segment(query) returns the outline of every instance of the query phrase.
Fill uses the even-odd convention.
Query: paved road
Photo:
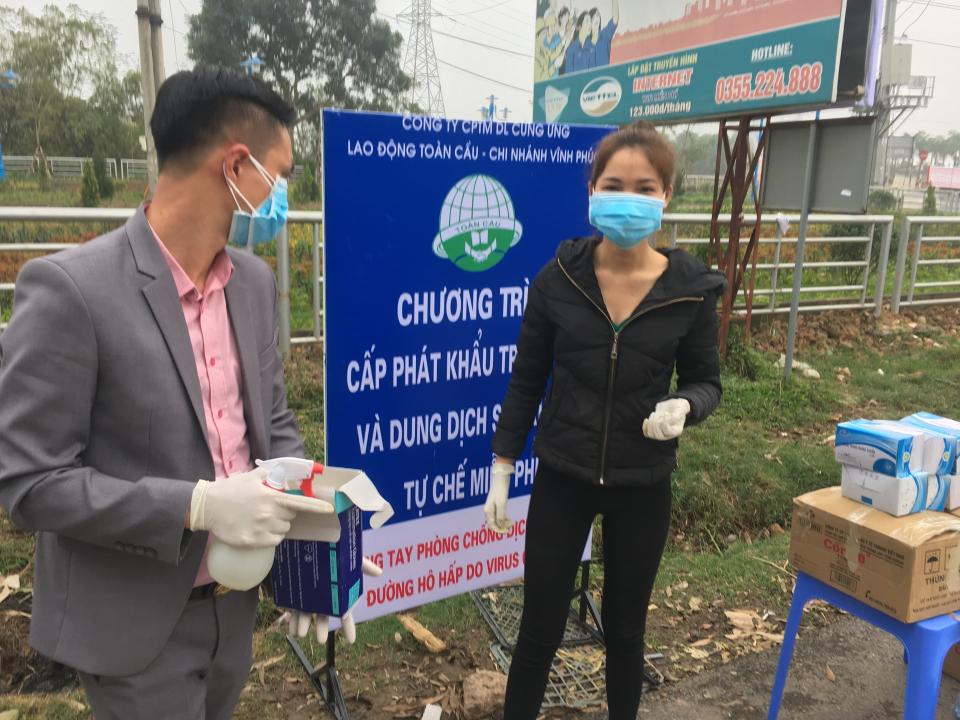
[[[844,618],[824,628],[800,633],[780,715],[781,720],[893,720],[912,717],[902,713],[905,678],[901,646],[894,638],[856,619]],[[778,656],[776,651],[740,658],[729,664],[646,696],[639,718],[645,720],[715,720],[734,718],[741,720],[760,720],[765,719]],[[938,719],[953,719],[952,707],[960,689],[960,683],[944,676],[941,686]],[[836,677],[831,681],[826,670],[828,664]]]

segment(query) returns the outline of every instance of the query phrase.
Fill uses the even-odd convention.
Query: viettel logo
[[[478,174],[463,178],[448,192],[442,207],[440,217],[440,231],[434,240],[433,251],[440,258],[448,259],[461,269],[470,272],[483,272],[497,265],[511,248],[520,242],[522,234],[522,224],[516,220],[514,207],[511,198],[502,184],[490,176]]]
[[[581,93],[580,102],[583,113],[593,117],[601,117],[607,115],[618,106],[622,97],[622,88],[619,82],[614,77],[605,76],[593,80],[586,85]]]
[[[553,86],[548,86],[545,90],[544,96],[540,98],[539,103],[544,112],[546,122],[553,123],[558,119],[568,104],[570,89],[560,89]]]

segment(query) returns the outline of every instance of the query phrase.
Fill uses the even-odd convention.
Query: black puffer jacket
[[[668,479],[676,465],[676,441],[659,442],[644,437],[641,424],[665,398],[686,398],[692,405],[687,426],[703,421],[718,405],[722,394],[717,345],[716,301],[725,284],[723,276],[680,250],[663,251],[669,261],[668,268],[621,330],[615,333],[605,307],[592,261],[598,238],[568,240],[559,247],[556,258],[539,273],[530,289],[511,380],[491,447],[500,457],[515,458],[521,454],[548,383],[553,378],[541,415],[535,445],[541,463],[585,482],[609,485],[649,485]],[[671,381],[676,367],[678,379],[676,392],[671,393]]]

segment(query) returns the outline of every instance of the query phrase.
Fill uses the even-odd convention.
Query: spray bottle
[[[226,544],[213,535],[208,549],[207,568],[210,575],[217,583],[234,590],[245,591],[257,586],[269,573],[274,560],[275,547],[251,548],[239,548]],[[320,498],[332,503],[334,492],[331,488],[317,488],[314,495],[313,476],[323,473],[323,465],[307,459],[285,457],[265,461],[257,460],[256,465],[269,471],[263,483],[275,491]]]

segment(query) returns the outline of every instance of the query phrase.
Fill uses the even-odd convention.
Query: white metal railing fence
[[[905,217],[899,240],[896,263],[894,284],[891,299],[891,310],[898,313],[901,306],[917,306],[960,302],[960,217],[926,216]],[[909,280],[906,284],[907,297],[903,298],[905,280],[909,271]],[[947,248],[953,249],[952,257],[943,257]],[[945,231],[953,234],[940,234]]]
[[[288,222],[276,240],[276,261],[278,281],[280,338],[281,348],[285,356],[289,354],[291,344],[313,343],[322,341],[323,313],[322,303],[323,287],[321,229],[324,213],[317,211],[289,211]],[[291,326],[290,290],[291,283],[289,225],[307,225],[311,227],[312,280],[312,334],[292,337]],[[92,223],[115,222],[119,225],[127,220],[136,210],[129,208],[117,209],[49,208],[45,207],[0,207],[0,224],[12,222],[71,222]],[[74,247],[80,243],[38,243],[20,242],[8,243],[0,242],[0,253],[49,253]],[[15,291],[15,282],[0,282],[0,298]],[[7,326],[0,316],[0,333]],[[5,304],[0,300],[0,310]]]
[[[799,287],[801,311],[872,309],[879,314],[884,296],[894,217],[887,215],[838,215],[812,214],[809,218],[810,228],[835,225],[855,226],[863,230],[863,234],[824,236],[807,235],[807,248],[825,247],[829,250],[840,247],[861,246],[861,251],[843,259],[807,260],[803,265],[805,274],[814,277],[827,275],[826,284],[806,281]],[[764,215],[760,227],[771,227],[774,237],[760,237],[753,300],[753,315],[788,313],[792,296],[793,258],[785,259],[784,250],[795,249],[799,238],[789,235],[790,228],[799,225],[800,215]],[[667,213],[663,222],[670,246],[690,249],[702,255],[709,245],[710,214],[673,214]],[[855,272],[858,281],[839,284],[828,274],[837,270]],[[704,231],[701,237],[679,237],[679,228],[697,226]],[[741,314],[746,313],[745,292],[742,288],[734,309]],[[729,226],[730,216],[720,216],[721,225]],[[878,243],[876,237],[878,227],[882,232]],[[746,221],[747,231],[753,226]]]
[[[904,305],[960,302],[960,236],[924,234],[933,225],[960,228],[960,217],[906,217],[897,250],[895,279],[888,290],[888,266],[895,218],[887,215],[810,215],[807,248],[824,248],[822,260],[814,255],[804,265],[804,277],[799,292],[800,311],[871,309],[878,316],[887,297],[895,313]],[[281,350],[287,355],[292,344],[322,342],[323,322],[322,211],[290,211],[289,226],[305,225],[310,228],[309,241],[311,260],[311,327],[294,335],[291,328],[291,246],[289,229],[285,228],[276,241]],[[794,250],[798,240],[790,231],[799,221],[799,215],[765,216],[756,271],[753,310],[755,314],[788,313],[793,292]],[[135,210],[26,207],[0,207],[0,226],[12,222],[42,223],[46,222],[123,223]],[[705,259],[709,245],[710,214],[665,214],[660,241],[671,246],[685,248]],[[76,243],[0,242],[0,253],[46,253],[73,247]],[[15,282],[0,282],[0,310],[15,288]],[[858,229],[854,235],[828,234],[835,224]],[[956,246],[956,253],[947,258],[934,247]],[[734,311],[745,313],[743,290]],[[902,299],[904,280],[909,277],[906,300]],[[848,280],[837,282],[836,273],[846,274]],[[729,225],[729,216],[719,218],[722,225]],[[930,276],[931,269],[939,269],[939,276]],[[832,256],[841,248],[840,259]]]
[[[91,157],[72,157],[50,156],[45,159],[49,176],[61,178],[81,178],[84,165],[93,161]],[[4,156],[3,160],[9,174],[29,174],[36,175],[38,170],[38,159],[33,156]],[[105,158],[108,176],[112,178],[118,178],[118,166],[115,158]]]
[[[109,177],[127,180],[148,178],[148,168],[146,159],[121,158],[118,166],[117,160],[111,157],[105,159]],[[92,162],[92,158],[84,157],[47,156],[46,160],[47,168],[52,177],[77,178],[82,176],[83,165],[88,162]],[[8,174],[36,175],[38,170],[38,162],[34,156],[5,155],[3,159]],[[296,164],[292,176],[294,180],[301,176],[305,167],[301,164]]]

